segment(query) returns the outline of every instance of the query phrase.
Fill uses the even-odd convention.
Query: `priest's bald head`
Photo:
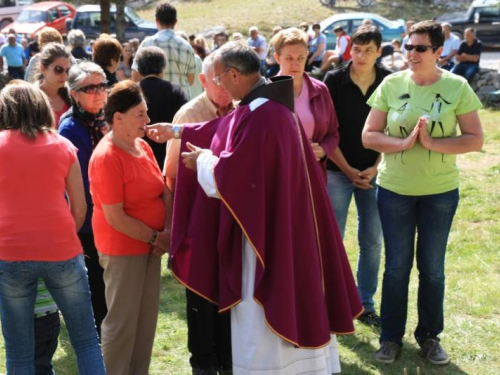
[[[216,84],[221,86],[236,100],[240,100],[246,96],[252,89],[255,84],[261,79],[260,66],[260,59],[257,53],[250,47],[238,42],[230,42],[215,51],[214,60],[214,75],[213,79]]]

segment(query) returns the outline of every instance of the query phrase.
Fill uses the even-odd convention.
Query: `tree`
[[[125,32],[126,28],[125,11],[125,0],[116,0],[116,14],[115,18],[116,26],[116,32],[117,38],[121,43],[125,42]]]
[[[101,32],[104,33],[110,34],[111,30],[110,19],[111,21],[110,12],[110,0],[98,0],[100,1],[101,13]]]

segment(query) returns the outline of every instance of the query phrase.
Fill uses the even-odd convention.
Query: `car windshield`
[[[16,20],[16,22],[25,23],[32,23],[45,22],[46,20],[46,11],[26,10],[21,12]]]
[[[126,14],[132,21],[132,22],[136,24],[136,25],[143,22],[143,21],[135,12],[135,11],[129,8],[126,8]]]

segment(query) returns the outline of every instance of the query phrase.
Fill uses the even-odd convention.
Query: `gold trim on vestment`
[[[265,314],[265,310],[261,302],[254,296],[253,298],[256,303],[262,308],[265,323],[272,332],[285,341],[299,348],[306,349],[320,349],[325,347],[329,345],[331,341],[331,336],[329,339],[326,343],[319,346],[312,347],[306,346],[302,346],[295,342],[287,338],[276,331],[271,325],[268,321],[266,316]]]
[[[241,222],[229,204],[223,197],[219,190],[217,185],[217,181],[215,177],[215,168],[213,168],[212,173],[216,191],[218,195],[221,200],[225,205],[230,212],[233,217],[237,222],[241,229],[245,237],[249,243],[260,262],[263,268],[265,269],[265,264],[263,260],[257,250],[246,231]]]
[[[216,305],[218,305],[218,303],[216,302],[189,286],[184,282],[181,279],[178,275],[177,276],[172,268],[171,271],[171,272],[175,279],[185,287],[194,293],[203,298]]]

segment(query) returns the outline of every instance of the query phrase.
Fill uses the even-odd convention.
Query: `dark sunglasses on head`
[[[404,46],[407,51],[411,51],[414,49],[419,53],[423,53],[431,49],[434,51],[437,50],[438,47],[436,46],[418,45],[405,44],[405,46]]]
[[[65,69],[61,66],[59,66],[57,65],[52,68],[54,72],[56,75],[60,75],[64,73],[69,74],[69,72],[70,68]]]
[[[104,92],[106,91],[108,87],[106,83],[102,83],[100,84],[93,84],[82,87],[76,90],[77,91],[83,92],[87,94],[94,94],[97,92]]]

